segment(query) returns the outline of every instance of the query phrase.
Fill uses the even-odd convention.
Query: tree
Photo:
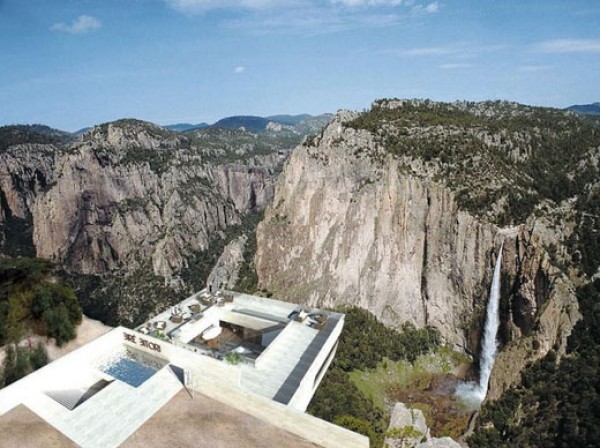
[[[70,340],[75,338],[76,334],[75,326],[69,317],[69,312],[64,304],[60,304],[58,307],[46,309],[42,315],[43,322],[45,323],[47,335],[55,339],[56,343],[59,347]]]
[[[44,366],[48,363],[48,356],[44,345],[39,341],[36,347],[31,353],[30,356],[31,365],[33,370],[36,370]]]
[[[9,344],[5,350],[5,358],[3,362],[3,374],[4,384],[8,385],[17,380],[15,373],[15,367],[16,357],[15,346]]]
[[[16,358],[14,371],[15,381],[22,378],[27,375],[33,371],[30,360],[30,351],[26,348],[17,346],[16,351]]]
[[[395,427],[385,432],[385,436],[390,439],[394,439],[400,441],[401,447],[409,446],[413,446],[419,443],[424,434],[412,425],[407,425],[400,428]]]

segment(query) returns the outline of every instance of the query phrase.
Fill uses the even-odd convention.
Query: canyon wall
[[[419,160],[404,160],[384,152],[372,133],[345,126],[357,115],[341,112],[319,137],[308,140],[294,151],[277,183],[274,199],[257,231],[256,264],[260,288],[287,299],[325,307],[359,306],[372,312],[388,325],[398,327],[407,321],[419,327],[436,326],[446,342],[456,349],[476,354],[489,287],[500,241],[505,240],[503,273],[506,277],[504,308],[503,354],[499,359],[499,369],[506,369],[503,376],[492,380],[494,388],[499,389],[516,380],[524,364],[543,355],[555,345],[562,348],[578,316],[577,303],[570,280],[550,264],[534,221],[511,229],[501,229],[458,208],[454,191],[434,179],[435,175]]]
[[[2,199],[0,226],[3,242],[8,243],[21,231],[21,247],[29,246],[29,254],[51,260],[68,273],[103,278],[109,284],[118,280],[118,294],[122,294],[123,277],[138,276],[138,284],[146,281],[171,288],[170,296],[190,293],[206,280],[191,264],[194,258],[207,251],[212,241],[224,239],[227,229],[241,224],[247,214],[263,209],[273,196],[275,173],[285,157],[276,150],[269,154],[254,155],[250,146],[247,154],[229,153],[213,148],[208,151],[187,138],[148,123],[127,120],[95,127],[76,142],[62,145],[15,145],[0,154],[0,195]],[[148,296],[147,292],[126,291],[137,308]],[[187,268],[193,283],[182,275]]]

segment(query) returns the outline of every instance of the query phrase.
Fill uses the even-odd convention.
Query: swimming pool
[[[102,371],[111,376],[132,386],[137,388],[155,374],[158,370],[155,368],[145,364],[137,359],[129,352],[125,351],[107,361],[101,368]]]

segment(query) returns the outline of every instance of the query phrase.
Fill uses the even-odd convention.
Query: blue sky
[[[496,99],[508,99],[530,104],[564,107],[573,104],[600,101],[600,2],[592,0],[143,0],[0,0],[0,124],[42,123],[70,131],[123,117],[133,117],[160,123],[214,121],[225,116],[241,114],[312,113],[333,112],[339,109],[365,109],[375,98],[390,97],[430,98],[441,101]]]

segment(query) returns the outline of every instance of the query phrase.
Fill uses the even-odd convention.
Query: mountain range
[[[175,132],[191,132],[197,130],[211,127],[232,128],[236,129],[240,128],[252,132],[281,131],[294,132],[299,133],[316,132],[328,122],[333,115],[328,113],[315,116],[309,114],[289,115],[285,114],[268,116],[266,117],[241,115],[222,118],[212,124],[204,122],[194,124],[190,123],[180,123],[165,125],[161,126]],[[16,125],[12,126],[5,126],[4,128],[12,127],[13,131],[20,126],[20,132],[34,132],[41,135],[46,135],[46,139],[53,138],[76,138],[88,132],[93,127],[85,127],[72,133],[54,129],[44,125]],[[2,141],[6,141],[3,137]]]
[[[577,432],[570,427],[584,428],[599,402],[584,378],[599,378],[600,337],[592,330],[600,325],[596,287],[600,264],[600,176],[598,165],[600,138],[597,118],[561,110],[498,101],[441,103],[427,100],[382,99],[363,112],[340,111],[333,117],[230,117],[206,128],[177,132],[140,120],[126,119],[95,126],[78,138],[40,125],[0,127],[0,254],[7,257],[34,256],[51,260],[76,290],[85,314],[108,323],[134,326],[156,311],[164,309],[208,283],[320,307],[357,307],[368,311],[390,328],[433,328],[449,349],[473,361],[469,374],[475,376],[489,286],[498,252],[503,242],[499,348],[487,397],[501,408],[483,408],[474,446],[535,446],[535,437],[566,437],[563,446],[590,446],[594,432]],[[344,370],[332,389],[339,395],[329,403],[370,400],[345,375],[355,379],[365,372]],[[362,405],[351,404],[326,417],[358,428],[356,412]],[[557,388],[556,384],[578,384],[586,393]],[[569,412],[562,412],[559,403],[569,403]],[[355,350],[352,356],[371,356]],[[545,432],[530,430],[540,424]],[[433,405],[418,402],[424,410]]]
[[[573,105],[566,108],[567,109],[581,114],[588,115],[600,115],[600,102],[596,102],[591,104],[577,105]]]
[[[308,127],[315,130],[319,127],[323,127],[332,116],[331,114],[325,114],[314,116],[308,114],[292,115],[287,115],[283,114],[264,117],[256,116],[247,116],[243,115],[227,117],[219,120],[213,124],[203,123],[196,124],[182,123],[164,126],[165,128],[179,132],[186,132],[209,127],[238,128],[242,128],[251,132],[264,132],[268,130],[281,130],[286,129],[292,131],[300,127]]]

